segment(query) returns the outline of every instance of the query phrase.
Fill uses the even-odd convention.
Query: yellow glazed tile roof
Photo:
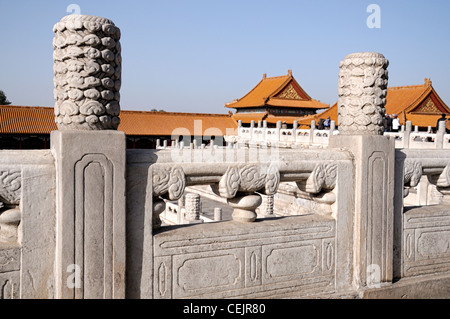
[[[301,87],[294,78],[291,71],[289,71],[288,75],[273,77],[267,77],[264,75],[262,80],[251,90],[241,98],[224,105],[229,108],[244,108],[251,107],[272,106],[304,108],[314,108],[318,109],[330,107],[328,106],[330,105],[322,103],[311,98]],[[285,89],[291,89],[293,96],[283,94]]]
[[[227,134],[228,130],[232,135],[237,128],[237,122],[233,119],[231,115],[223,114],[183,113],[161,112],[131,111],[122,110],[120,114],[121,121],[118,130],[124,132],[128,135],[161,135],[184,134],[195,135],[193,134],[214,135],[218,136]],[[51,107],[38,107],[16,106],[7,105],[9,106],[0,106],[0,133],[7,134],[48,134],[52,131],[57,129],[54,119],[54,109]]]

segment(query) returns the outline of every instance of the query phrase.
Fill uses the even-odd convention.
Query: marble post
[[[56,298],[125,298],[125,190],[126,141],[124,132],[116,131],[119,121],[119,96],[121,68],[120,47],[120,31],[109,19],[82,15],[71,15],[62,18],[54,27],[54,48],[55,120],[59,130],[51,132],[51,148],[56,164],[56,257],[55,272]]]
[[[121,85],[121,62],[120,29],[116,27],[112,21],[104,18],[86,15],[69,15],[62,18],[60,22],[56,23],[53,29],[55,34],[53,42],[54,96],[56,101],[54,109],[55,113],[55,120],[59,130],[88,130],[117,129],[120,122],[119,118],[120,108],[119,104],[120,98],[119,92]]]
[[[185,198],[185,214],[184,223],[190,224],[195,223],[200,223],[204,221],[200,219],[201,207],[200,195],[195,193],[186,193]]]
[[[393,217],[395,153],[394,140],[384,136],[383,118],[385,111],[388,60],[378,53],[366,52],[350,54],[340,63],[341,70],[338,85],[339,100],[338,105],[339,135],[330,136],[329,148],[346,148],[354,154],[356,168],[355,177],[354,204],[355,210],[354,257],[355,284],[359,287],[374,287],[384,282],[391,282],[393,277]]]

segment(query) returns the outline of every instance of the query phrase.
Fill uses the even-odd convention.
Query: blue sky
[[[314,1],[292,0],[267,1],[263,0],[168,0],[161,1],[75,0],[66,1],[57,0],[0,0],[0,87],[14,105],[41,106],[53,106],[53,68],[52,53],[53,25],[69,12],[65,11],[70,4],[78,4],[82,13],[110,18],[122,31],[122,69],[121,108],[128,110],[149,110],[153,108],[176,112],[226,113],[225,103],[241,97],[257,84],[265,72],[269,76],[285,75],[290,68],[295,78],[310,96],[332,105],[337,99],[337,80],[340,62],[348,53],[364,51],[378,51],[390,60],[389,73],[389,86],[422,84],[425,78],[431,78],[433,85],[446,104],[450,106],[450,0],[413,1],[319,0]],[[372,2],[380,7],[381,28],[369,28],[366,22],[371,13],[365,10]]]

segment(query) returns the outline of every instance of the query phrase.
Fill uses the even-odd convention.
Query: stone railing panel
[[[127,206],[133,213],[133,220],[129,219],[129,243],[139,243],[144,237],[144,251],[132,246],[128,253],[129,269],[143,278],[151,278],[152,274],[156,276],[151,287],[144,279],[130,278],[127,289],[131,296],[151,298],[184,297],[203,296],[211,293],[213,297],[246,295],[252,296],[273,294],[274,286],[284,286],[288,291],[293,285],[299,288],[308,282],[324,279],[323,284],[330,289],[348,289],[352,281],[349,270],[336,274],[334,259],[341,260],[344,268],[349,266],[351,250],[335,250],[335,235],[345,247],[347,242],[351,242],[351,236],[345,232],[337,236],[335,232],[313,244],[311,250],[297,251],[293,248],[286,251],[295,255],[310,256],[298,266],[290,265],[286,274],[270,275],[273,271],[277,272],[274,265],[270,265],[270,273],[265,276],[258,255],[245,257],[245,250],[253,250],[253,246],[247,249],[236,247],[226,240],[229,232],[238,238],[241,231],[263,233],[267,223],[247,223],[257,217],[256,212],[253,217],[246,216],[249,211],[255,212],[256,206],[261,203],[261,196],[268,196],[276,192],[281,181],[306,181],[316,171],[310,195],[321,197],[321,189],[334,192],[333,201],[334,213],[326,215],[316,215],[330,223],[346,228],[353,218],[346,218],[349,192],[339,191],[352,184],[351,161],[350,153],[344,151],[328,152],[321,150],[280,150],[277,161],[258,149],[214,149],[214,157],[209,149],[184,149],[182,155],[179,148],[167,150],[129,150],[127,157],[128,168],[127,179],[128,188],[136,189],[136,185],[140,185],[140,195],[134,194],[127,201]],[[218,234],[214,227],[225,227],[224,223],[209,223],[183,228],[168,226],[161,229],[160,235],[189,238],[211,233],[215,235],[214,241],[218,246],[210,252],[199,250],[210,246],[205,238],[203,244],[193,250],[194,255],[180,253],[191,249],[180,242],[178,250],[172,250],[174,255],[155,255],[155,259],[150,258],[152,241],[148,235],[154,227],[147,222],[154,217],[149,209],[158,198],[163,195],[159,182],[153,185],[153,174],[167,167],[178,167],[182,170],[185,187],[199,185],[211,185],[222,198],[239,213],[229,225],[229,229]],[[201,281],[194,285],[197,279],[191,278],[191,267],[198,268],[202,262],[211,263],[211,267],[201,269],[217,269],[214,267],[224,267],[236,270],[235,261],[242,264],[235,276],[251,273],[253,278],[245,285],[245,281],[234,284],[224,284],[233,292],[226,292],[215,283],[208,287]],[[292,282],[293,278],[310,268],[315,269],[317,261],[326,258],[330,258],[325,269],[316,269],[311,277]],[[292,219],[288,224],[295,228],[297,222],[306,227],[316,217],[306,216],[297,216],[301,219]],[[282,246],[299,245],[290,242],[295,238],[294,232],[289,232],[290,236],[285,237],[286,244],[280,242],[277,253],[283,254]],[[240,257],[223,257],[223,250],[218,250],[220,245],[225,245]],[[324,176],[317,167],[318,163],[322,163],[337,174]],[[284,229],[285,222],[276,219],[269,223],[276,229]],[[181,156],[186,159],[204,159],[200,162],[180,162],[177,156]],[[188,285],[180,285],[175,279],[181,276],[188,281]],[[146,176],[147,186],[138,180],[142,174]],[[311,256],[310,251],[326,249],[318,255]],[[135,220],[147,220],[144,229]],[[321,236],[311,229],[306,236]],[[242,289],[248,284],[259,286],[254,289]],[[338,285],[330,284],[336,276],[340,279]],[[252,264],[244,267],[246,258],[253,260]],[[246,223],[237,223],[241,218],[247,218]],[[179,273],[173,271],[183,265]],[[339,183],[338,176],[342,176],[343,180]],[[272,243],[268,236],[266,244]],[[228,159],[216,162],[217,158]],[[156,234],[152,240],[159,240]],[[178,265],[173,269],[173,261]],[[184,289],[194,283],[192,288]],[[324,272],[328,275],[321,277]]]
[[[54,160],[50,151],[0,151],[0,170],[2,177],[0,183],[1,201],[3,205],[0,209],[0,298],[10,298],[41,299],[54,298],[54,277],[55,245],[55,171]]]
[[[155,255],[153,284],[154,288],[153,298],[179,298],[278,297],[296,290],[306,294],[335,291],[336,266],[336,226],[334,218],[320,216],[292,217],[277,220],[265,220],[259,223],[249,224],[241,224],[233,222],[202,224],[185,228],[175,228],[154,234]]]

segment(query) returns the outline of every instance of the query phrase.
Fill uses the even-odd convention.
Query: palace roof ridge
[[[432,82],[430,78],[425,78],[424,82],[423,84],[411,85],[396,86],[388,87],[389,90],[409,89],[409,88],[411,89],[423,87],[430,87],[432,86]]]
[[[294,77],[290,74],[286,74],[288,75],[284,75],[271,77],[262,76],[264,77],[249,91],[243,96],[240,98],[235,99],[232,101],[224,104],[227,107],[232,104],[242,100],[246,97],[248,96],[257,89],[260,84],[265,81],[276,80],[278,80],[282,78],[286,78],[286,80],[289,80]],[[271,98],[270,97],[270,96],[265,97],[265,99]],[[287,82],[285,81],[281,84],[283,85]],[[279,90],[279,87],[276,89]]]
[[[225,103],[225,107],[230,108],[261,107],[266,106],[283,107],[314,108],[318,109],[323,108],[328,108],[329,104],[324,103],[319,100],[311,98],[293,76],[292,70],[287,70],[289,74],[271,77],[267,77],[267,74],[264,74],[262,79],[249,91],[243,96],[231,102]],[[290,85],[292,85],[301,97],[301,99],[295,99],[287,97],[283,97],[277,96]],[[280,101],[286,101],[286,106]]]

